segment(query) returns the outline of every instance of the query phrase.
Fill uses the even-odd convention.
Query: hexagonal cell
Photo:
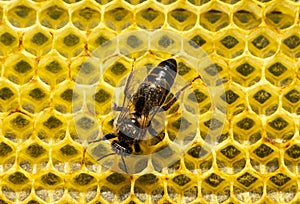
[[[284,0],[284,1],[277,4],[270,4],[270,6],[267,6],[266,9],[265,13],[266,23],[276,28],[277,29],[283,29],[287,28],[291,26],[295,23],[296,12],[294,8],[293,10],[293,4],[289,1]]]
[[[267,123],[266,128],[267,137],[273,142],[281,144],[287,142],[289,142],[293,137],[295,133],[295,126],[294,119],[287,114],[280,113],[282,114],[275,114],[269,117],[266,122]]]
[[[264,141],[260,141],[250,149],[251,153],[250,154],[250,163],[253,168],[257,171],[261,173],[267,173],[274,172],[278,169],[279,169],[280,164],[279,157],[279,152],[278,148],[269,143]]]
[[[278,108],[279,100],[279,91],[277,90],[272,86],[268,83],[264,84],[262,84],[253,88],[249,90],[248,100],[251,108],[255,113],[260,114],[270,115],[274,113]]]
[[[222,203],[224,202],[230,198],[230,190],[229,181],[221,176],[215,173],[212,173],[204,179],[202,184],[201,187],[201,192],[204,200],[210,203],[215,203],[213,202]],[[210,196],[213,195],[215,196]]]
[[[0,26],[0,56],[7,56],[17,50],[17,49],[19,45],[19,37],[16,31],[10,28],[10,27],[3,24],[3,25]]]
[[[233,138],[238,142],[241,144],[246,145],[252,145],[254,144],[261,139],[263,134],[262,129],[262,123],[260,117],[259,117],[255,114],[247,112],[245,112],[235,117],[234,118],[232,122],[233,124],[233,128],[232,126],[233,132]]]
[[[33,129],[33,121],[31,117],[22,112],[18,111],[13,113],[7,117],[3,120],[3,130],[2,130],[4,137],[5,137],[15,142],[17,142],[17,140],[21,140],[22,141],[27,139],[32,135]]]
[[[54,44],[54,48],[63,56],[67,58],[75,57],[82,53],[84,50],[85,45],[84,40],[84,36],[72,27],[69,27],[60,32],[60,35],[55,39]]]
[[[136,31],[138,32],[134,32],[126,33],[120,36],[118,45],[121,49],[120,50],[121,55],[134,59],[136,59],[146,54],[144,53],[147,52],[148,44],[148,34],[144,32],[142,32]]]
[[[295,26],[290,29],[287,30],[282,38],[281,46],[281,50],[287,55],[291,57],[299,58],[300,56],[300,38],[299,31],[300,33],[300,28],[299,26]]]
[[[266,64],[265,75],[266,79],[274,85],[279,86],[279,87],[289,85],[294,79],[295,72],[293,71],[295,70],[294,63],[289,60],[289,58],[279,55],[274,58],[274,59],[270,61]]]
[[[59,141],[63,139],[66,135],[66,121],[63,115],[54,113],[47,110],[42,112],[36,121],[37,121],[36,127],[37,137],[44,142],[49,142],[50,138],[51,139],[55,141]]]
[[[69,18],[68,9],[62,4],[58,2],[55,2],[58,4],[52,4],[52,3],[40,9],[39,22],[40,20],[41,25],[46,26],[44,27],[55,29],[59,29],[63,27],[69,22]]]
[[[53,86],[57,85],[67,79],[69,73],[68,72],[68,65],[67,61],[62,58],[57,52],[53,52],[41,57],[40,61],[39,61],[37,74],[41,80],[42,81],[48,85]]]
[[[35,60],[32,58],[22,54],[23,53],[18,53],[8,57],[5,61],[4,66],[4,76],[15,84],[22,85],[26,83],[32,79],[34,75],[35,64]]]
[[[229,126],[228,122],[225,117],[226,117],[226,115],[218,111],[212,112],[214,111],[210,111],[202,115],[200,118],[199,130],[200,128],[200,135],[202,139],[206,142],[210,144],[216,144],[221,143],[227,139],[228,139],[229,135]]]
[[[233,12],[233,22],[239,27],[246,30],[249,30],[254,28],[261,24],[262,20],[262,8],[255,3],[253,2],[243,2],[240,6],[236,7]]]
[[[56,110],[62,113],[74,113],[78,111],[81,107],[82,106],[82,102],[81,100],[83,97],[82,93],[78,90],[74,89],[75,85],[74,82],[70,81],[66,81],[66,83],[61,83],[54,91],[53,97],[53,101],[52,102],[55,109]]]
[[[193,85],[193,91],[184,93],[183,97],[183,103],[185,107],[186,110],[191,112],[195,114],[202,114],[210,110],[211,108],[211,101],[210,94],[207,89],[201,82],[194,82]],[[196,108],[197,106],[197,110]]]
[[[249,56],[245,56],[245,57],[237,59],[238,60],[231,61],[229,67],[230,65],[231,76],[233,81],[245,87],[247,87],[251,86],[255,84],[261,80],[262,74],[263,61],[258,59],[254,59],[254,58]]]
[[[295,113],[298,115],[300,115],[300,88],[299,81],[297,80],[295,85],[288,88],[284,90],[282,100],[282,107],[286,110],[291,113]]]
[[[159,32],[154,32],[150,34],[150,44],[151,50],[155,51],[155,54],[160,56],[162,58],[166,58],[164,59],[170,58],[170,55],[179,53],[182,46],[181,43],[181,39],[176,33],[167,31],[161,31]]]
[[[267,186],[266,190],[267,196],[271,201],[279,203],[288,203],[292,201],[296,196],[298,191],[298,187],[297,182],[295,177],[291,175],[286,172],[281,172],[283,173],[278,173],[269,177],[269,178],[266,184]]]
[[[187,148],[187,152],[184,157],[184,162],[187,169],[193,172],[195,172],[195,170],[200,173],[203,173],[209,171],[212,167],[213,162],[212,153],[208,150],[203,147],[203,145],[194,143],[188,150]]]
[[[226,63],[226,61],[218,56],[219,55],[212,54],[211,56],[210,54],[209,60],[206,62],[201,63],[201,70],[199,71],[201,75],[202,80],[204,81],[207,86],[217,86],[224,85],[229,79],[229,70],[228,63]]]
[[[112,102],[114,95],[114,90],[109,86],[105,83],[101,84],[97,85],[99,86],[93,87],[93,90],[95,91],[91,91],[87,93],[86,100],[87,105],[89,110],[94,113],[102,115],[104,115],[108,114],[111,110]]]
[[[299,164],[300,150],[300,145],[297,143],[291,146],[287,149],[285,150],[284,159],[284,165],[293,173],[297,174],[299,173],[299,169],[297,168]]]
[[[103,77],[104,81],[111,85],[112,86],[116,87],[122,85],[119,83],[123,80],[122,79],[126,77],[130,71],[132,66],[130,62],[129,62],[124,58],[119,58],[121,59],[117,59],[117,61],[111,62],[107,64],[103,65],[104,66]]]
[[[133,24],[133,13],[125,8],[118,5],[116,5],[112,8],[107,9],[105,13],[104,14],[104,21],[105,25],[109,27],[109,28],[118,32],[119,32],[127,28]]]
[[[278,38],[276,34],[272,31],[266,27],[262,27],[258,29],[251,33],[248,39],[248,49],[252,55],[262,58],[267,58],[272,56],[277,52],[278,48],[278,44],[277,40]]]
[[[26,32],[25,32],[24,36],[23,45],[26,51],[36,56],[39,56],[47,54],[52,48],[52,37],[51,33],[46,30],[43,29],[38,26],[36,26]]]
[[[49,107],[50,103],[50,89],[41,83],[37,81],[32,81],[27,85],[21,88],[20,93],[21,91],[21,98],[20,102],[23,109],[31,113],[36,113],[40,112]]]
[[[101,19],[101,15],[100,10],[96,5],[92,3],[88,3],[84,2],[80,7],[72,12],[72,24],[81,30],[88,30],[96,27],[99,23]]]
[[[25,153],[19,156],[20,167],[27,172],[32,173],[33,173],[34,169],[38,172],[43,169],[45,168],[48,163],[49,159],[49,154],[47,149],[48,148],[40,144],[36,141],[31,141],[30,143],[25,146],[21,148],[21,151]]]
[[[8,81],[0,80],[0,112],[6,112],[14,110],[16,110],[19,105],[19,100],[18,102],[19,95],[18,90],[10,83]]]
[[[160,200],[162,197],[159,198],[158,192],[164,193],[163,187],[163,184],[160,178],[155,175],[151,173],[147,173],[140,176],[137,179],[134,186],[134,193],[137,194],[140,189],[142,189],[144,190],[146,194],[151,195],[152,193],[153,198],[157,200]],[[140,200],[144,200],[141,196],[137,195],[137,196]],[[155,195],[157,195],[156,199],[155,196]]]
[[[7,14],[8,20],[12,25],[19,28],[23,28],[31,26],[35,24],[36,20],[36,10],[31,5],[31,3],[25,1],[23,4],[23,2],[21,3],[16,2],[16,4],[11,6],[8,10]]]
[[[150,6],[136,13],[136,23],[138,26],[138,27],[149,30],[153,30],[158,29],[162,27],[165,21],[165,16],[163,12],[161,12],[161,10],[154,8],[151,7],[151,5],[148,5]]]
[[[9,140],[3,139],[2,140],[0,143],[0,159],[1,157],[0,163],[3,167],[3,172],[5,172],[12,168],[15,162],[16,152],[15,146]]]
[[[209,10],[203,11],[201,12],[200,17],[200,25],[204,28],[210,31],[214,32],[224,28],[229,25],[229,18],[228,11],[224,5],[221,5],[217,3],[218,4],[214,4],[211,6],[206,8],[209,8]]]
[[[217,94],[218,97],[215,102],[217,108],[224,113],[228,115],[232,114],[234,115],[238,114],[242,112],[246,109],[247,104],[246,106],[245,94],[243,90],[239,87],[233,84],[229,84],[224,87],[224,90],[219,90]]]
[[[243,54],[245,47],[245,33],[241,33],[241,31],[240,30],[236,30],[230,29],[225,33],[221,33],[215,37],[215,41],[216,53],[227,58],[234,58],[239,56]]]
[[[188,41],[183,43],[189,43],[186,45],[184,45],[184,51],[194,57],[195,53],[200,53],[199,49],[203,49],[203,52],[205,52],[205,54],[210,54],[213,52],[214,52],[213,40],[211,34],[206,30],[200,27],[201,28],[196,28],[189,31],[185,34],[185,38],[189,40]]]
[[[234,145],[230,144],[226,144],[216,150],[217,160],[217,165],[220,170],[227,173],[228,174],[234,174],[239,172],[243,170],[246,166],[245,151],[241,149]]]
[[[89,50],[92,54],[94,56],[103,60],[107,59],[110,56],[116,51],[117,45],[116,39],[116,35],[115,33],[110,31],[109,29],[98,28],[94,30],[93,30],[88,37],[87,41]]]
[[[176,9],[169,11],[167,18],[168,20],[168,24],[172,27],[180,31],[184,31],[189,30],[196,24],[197,18],[196,14],[194,13],[190,10],[182,8],[176,8]]]
[[[78,57],[73,61],[71,63],[70,67],[71,77],[73,81],[79,84],[94,84],[98,81],[100,80],[100,68],[99,66],[100,62],[96,59],[92,57],[82,56],[83,57]]]

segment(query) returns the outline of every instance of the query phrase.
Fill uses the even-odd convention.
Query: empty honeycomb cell
[[[39,27],[33,27],[31,30],[27,31],[23,37],[23,45],[26,51],[36,56],[39,56],[47,54],[52,48],[52,37],[51,33]]]
[[[22,140],[27,139],[32,135],[33,128],[32,119],[31,117],[21,112],[16,112],[6,117],[3,121],[3,136],[15,142],[18,140]]]
[[[263,62],[253,58],[254,57],[247,56],[249,57],[244,57],[231,62],[230,65],[231,76],[233,81],[245,87],[249,87],[252,86],[261,80],[262,75],[262,71],[261,69],[263,65]]]
[[[88,30],[94,28],[98,25],[101,20],[101,15],[100,10],[97,6],[97,5],[91,3],[89,6],[87,3],[85,3],[83,8],[78,7],[78,9],[73,11],[72,16],[72,22],[78,29],[83,30]]]
[[[292,57],[299,58],[300,56],[300,43],[299,28],[300,27],[296,26],[289,29],[284,33],[284,37],[282,39],[281,45],[281,49],[287,56]]]
[[[48,143],[50,139],[54,139],[54,141],[60,139],[64,138],[66,133],[65,134],[66,128],[66,122],[63,116],[61,115],[57,115],[48,111],[43,111],[42,114],[39,115],[39,119],[37,125],[37,137],[44,142]]]
[[[234,194],[237,199],[242,202],[248,202],[246,201],[251,200],[252,202],[256,202],[262,199],[263,195],[263,186],[255,186],[251,188],[240,187],[234,186],[233,191]]]
[[[61,31],[60,35],[56,37],[54,43],[54,47],[59,53],[61,55],[64,57],[69,58],[75,57],[79,55],[79,54],[83,52],[85,46],[83,40],[84,42],[84,36],[79,32],[73,28],[71,27],[69,27]]]
[[[286,110],[291,113],[296,113],[298,116],[300,113],[300,109],[299,105],[300,97],[300,92],[298,82],[296,82],[298,83],[294,85],[296,86],[292,86],[287,89],[284,90],[282,100],[282,107]]]
[[[57,29],[59,29],[63,27],[68,23],[69,19],[69,14],[67,9],[64,5],[57,2],[59,4],[52,4],[52,3],[39,10],[40,14],[39,17],[40,24],[48,28]]]
[[[265,16],[266,20],[265,20],[267,24],[276,28],[277,29],[285,29],[293,25],[295,21],[295,14],[296,16],[295,10],[291,8],[291,6],[292,2],[288,1],[285,0],[285,1],[275,4],[273,4],[269,6],[266,7]]]
[[[180,52],[181,44],[181,38],[176,34],[167,31],[165,32],[159,32],[153,33],[150,38],[150,45],[153,50],[157,50],[158,53],[163,54],[165,55],[166,53],[170,54],[175,53],[173,54],[178,53]]]
[[[70,69],[72,80],[78,84],[95,84],[99,79],[100,75],[99,62],[97,59],[91,57],[83,56],[82,57],[78,57],[73,61],[71,62]]]
[[[203,51],[207,54],[209,54],[213,52],[214,51],[213,46],[213,42],[212,37],[205,29],[201,28],[194,28],[196,29],[191,29],[185,36],[188,40],[188,44],[195,49],[190,49],[190,47],[187,47],[186,52],[189,53],[199,49],[203,49]]]
[[[133,13],[127,9],[122,7],[114,7],[116,8],[107,9],[105,13],[104,14],[104,22],[106,26],[115,31],[119,32],[127,28],[133,24]],[[119,4],[115,5],[118,6],[118,5]]]
[[[293,118],[292,118],[286,114],[275,114],[268,118],[267,123],[267,131],[266,129],[267,136],[270,140],[275,142],[278,143],[283,143],[291,141],[295,133],[295,126]]]
[[[19,3],[19,4],[12,5],[7,12],[8,21],[14,26],[20,28],[30,27],[36,23],[36,10],[30,4],[30,3],[25,1],[23,4]]]
[[[235,115],[240,113],[244,111],[246,107],[245,95],[244,91],[237,86],[233,85],[232,85],[225,87],[225,90],[219,90],[219,93],[217,93],[217,100],[215,103],[217,108],[224,113],[228,114],[232,114]]]
[[[257,57],[263,58],[267,58],[272,56],[277,52],[278,48],[278,38],[276,34],[272,31],[268,29],[265,27],[261,27],[250,34],[248,40],[248,48],[251,54]]]
[[[38,66],[37,74],[41,80],[43,82],[53,87],[54,86],[59,84],[66,80],[69,74],[68,71],[68,63],[57,53],[55,52],[51,52],[53,53],[49,53],[46,55],[41,57]]]
[[[243,29],[246,30],[250,30],[257,27],[261,24],[262,20],[262,8],[254,3],[255,2],[244,2],[244,3],[237,7],[233,12],[233,21],[238,27]]]
[[[81,101],[82,97],[83,97],[81,92],[76,90],[74,90],[74,83],[70,81],[65,82],[67,83],[61,84],[54,92],[53,103],[54,109],[62,113],[69,113],[73,112],[74,113],[78,111],[81,107],[82,102]]]
[[[209,7],[210,9],[200,14],[200,25],[204,28],[210,31],[214,32],[222,29],[229,25],[229,17],[227,11],[223,11],[224,7],[222,8],[218,3],[217,5],[213,7]]]
[[[147,50],[144,48],[148,47],[148,37],[147,33],[141,32],[130,32],[127,34],[123,34],[119,39],[119,45],[121,48],[121,50],[120,51],[122,55],[133,58],[137,58],[144,55]]]
[[[266,84],[262,84],[253,88],[249,90],[248,100],[251,108],[255,113],[260,114],[270,115],[274,113],[278,108],[279,98],[279,94],[278,90],[277,90],[269,84],[268,83]]]
[[[265,72],[265,76],[268,81],[274,85],[280,87],[288,85],[294,80],[295,70],[294,63],[293,63],[287,58],[283,56],[279,55],[272,60],[267,63],[266,62],[265,68],[266,66]]]
[[[213,202],[222,203],[229,199],[230,197],[230,190],[226,180],[219,175],[214,173],[212,173],[212,174],[205,178],[202,185],[201,192],[203,199],[208,202]]]
[[[243,113],[235,117],[232,122],[233,122],[233,136],[234,140],[235,140],[241,144],[246,145],[250,145],[254,144],[261,139],[263,134],[262,129],[262,125],[261,120],[256,114],[252,114],[248,112],[243,112]]]
[[[16,31],[10,28],[9,26],[1,25],[0,30],[0,56],[7,56],[17,50],[19,43],[19,37]]]
[[[215,37],[215,39],[216,53],[227,58],[234,58],[239,56],[243,54],[245,46],[245,41],[244,34],[239,30],[235,30],[231,29],[227,32],[221,33]]]
[[[4,65],[4,76],[11,81],[16,84],[21,85],[25,84],[33,78],[35,66],[34,59],[21,53],[11,55],[5,60]]]
[[[217,165],[219,169],[220,170],[227,173],[228,174],[232,174],[237,173],[241,171],[245,168],[246,164],[246,162],[245,158],[243,158],[245,154],[245,151],[240,150],[238,147],[233,145],[228,144],[224,147],[223,147],[217,151],[217,157],[218,157],[217,161]]]
[[[22,87],[20,91],[21,93],[21,100],[20,102],[23,109],[31,113],[36,113],[40,112],[49,107],[50,103],[50,93],[49,95],[50,90],[42,84],[36,81],[33,81],[26,86]]]
[[[125,58],[121,58],[111,64],[105,65],[105,69],[103,73],[103,77],[104,81],[114,87],[119,86],[121,81],[124,77],[127,77],[127,75],[131,69],[131,62],[128,62]]]
[[[96,30],[92,30],[87,40],[88,48],[92,55],[103,60],[107,59],[110,56],[114,53],[117,47],[116,37],[115,33],[107,29],[99,28],[94,29]]]
[[[168,24],[174,28],[180,31],[185,31],[191,29],[196,24],[197,18],[196,14],[189,10],[182,8],[176,8],[178,9],[171,10],[168,14]]]
[[[284,173],[278,173],[268,179],[266,193],[267,191],[267,195],[272,201],[277,202],[288,202],[292,201],[294,197],[295,197],[298,190],[297,184],[295,182],[292,177],[291,178],[288,174]],[[278,196],[279,194],[285,196]]]
[[[1,79],[0,84],[0,112],[6,112],[14,110],[19,106],[18,98],[19,96],[18,90],[12,84],[7,81],[2,81]]]
[[[156,8],[151,8],[149,4],[149,8],[144,9],[136,13],[136,22],[137,26],[143,29],[152,30],[160,29],[164,24],[165,20],[165,16],[163,12],[160,10]]]

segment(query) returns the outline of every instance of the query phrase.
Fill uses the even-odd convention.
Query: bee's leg
[[[108,140],[118,137],[114,134],[112,133],[110,133],[105,135],[101,138],[96,140],[94,140],[90,142],[88,142],[90,143],[88,144],[97,142],[101,141]]]
[[[177,100],[182,92],[186,89],[191,86],[194,81],[198,79],[201,79],[200,75],[199,75],[189,82],[183,87],[178,91],[176,93],[174,97],[164,105],[162,106],[162,110],[166,111],[170,109],[172,106]]]

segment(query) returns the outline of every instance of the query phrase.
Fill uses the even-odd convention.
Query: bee
[[[102,140],[112,140],[111,143],[112,153],[105,155],[97,159],[99,161],[111,155],[117,154],[121,156],[123,165],[126,172],[128,172],[125,164],[124,157],[134,153],[141,153],[140,142],[145,139],[147,131],[154,137],[158,135],[155,129],[152,127],[151,122],[155,115],[159,112],[168,111],[177,100],[182,91],[190,86],[193,81],[202,78],[199,76],[195,77],[192,81],[189,82],[183,87],[168,101],[167,98],[174,83],[177,73],[177,64],[176,60],[171,58],[160,63],[149,73],[137,87],[133,93],[129,93],[132,87],[131,81],[133,76],[133,69],[130,73],[125,84],[123,105],[121,107],[114,104],[113,109],[120,112],[114,127],[114,132],[105,135],[100,139],[92,142],[98,142]]]

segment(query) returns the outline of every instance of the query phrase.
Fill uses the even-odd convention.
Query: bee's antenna
[[[109,156],[117,154],[115,153],[111,153],[106,155],[105,155],[97,159],[97,161],[99,161]]]
[[[125,171],[128,175],[128,170],[123,156],[121,156],[122,162],[124,166]]]

